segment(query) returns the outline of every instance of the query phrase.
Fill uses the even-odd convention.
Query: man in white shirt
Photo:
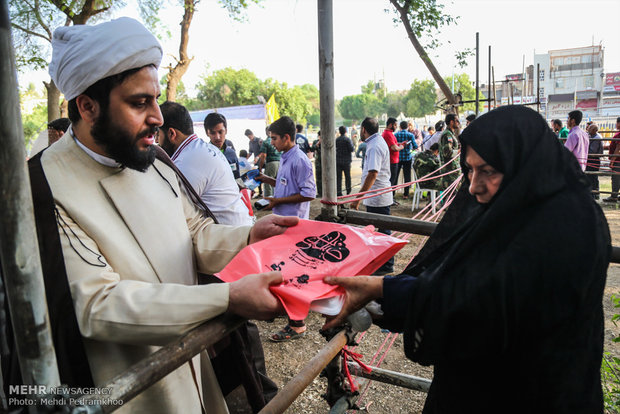
[[[361,193],[372,190],[378,190],[385,189],[391,186],[390,179],[390,154],[389,149],[385,141],[378,132],[379,126],[377,119],[367,117],[361,124],[360,134],[366,145],[366,150],[362,175],[362,184]],[[371,213],[390,215],[390,207],[393,202],[393,198],[392,191],[377,191],[382,194],[363,200],[366,210]],[[393,272],[394,258],[390,258],[387,262],[378,269],[375,274],[381,275]],[[360,199],[351,203],[351,208],[358,210]],[[392,231],[385,229],[378,229],[379,232],[390,235]]]
[[[254,222],[248,208],[241,198],[239,189],[227,160],[223,154],[214,146],[197,137],[194,133],[192,120],[186,108],[178,103],[168,101],[159,106],[165,122],[159,129],[158,136],[158,143],[168,154],[176,165],[186,177],[197,193],[215,216],[219,223],[233,225],[250,225]]]
[[[435,128],[436,132],[434,134],[427,138],[427,140],[423,142],[423,148],[426,149],[430,148],[434,143],[439,143],[439,141],[443,132],[445,125],[444,121],[440,120],[435,124]]]

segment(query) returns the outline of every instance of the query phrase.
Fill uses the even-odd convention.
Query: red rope
[[[351,375],[347,362],[347,358],[350,358],[358,364],[361,368],[363,370],[368,373],[372,372],[372,369],[367,365],[361,361],[362,355],[358,353],[353,352],[345,347],[341,351],[343,362],[343,370],[347,379],[349,383],[351,392],[355,392],[357,390],[357,386]]]
[[[460,170],[460,168],[457,168],[448,172],[437,175],[432,175],[443,168],[448,165],[460,155],[458,153],[456,156],[435,170],[416,180],[406,183],[398,184],[393,186],[351,194],[341,196],[337,197],[338,200],[349,199],[345,201],[333,201],[321,200],[321,203],[328,205],[340,205],[349,203],[356,201],[374,197],[412,185],[421,182],[431,180],[448,175]],[[363,197],[356,197],[362,195],[368,194],[373,192],[373,194]]]

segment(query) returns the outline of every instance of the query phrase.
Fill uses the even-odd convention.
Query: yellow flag
[[[266,104],[266,107],[268,119],[270,124],[280,118],[279,112],[277,106],[275,99],[275,94],[272,94]]]

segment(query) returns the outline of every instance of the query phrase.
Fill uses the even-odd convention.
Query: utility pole
[[[336,170],[335,147],[335,123],[334,114],[335,110],[334,93],[334,63],[333,40],[333,7],[332,0],[318,0],[318,15],[319,71],[320,112],[321,140],[322,176],[323,200],[331,202],[336,202]],[[325,221],[337,217],[337,205],[323,205],[321,215]]]

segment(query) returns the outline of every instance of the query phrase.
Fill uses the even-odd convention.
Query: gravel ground
[[[318,332],[323,323],[323,318],[314,312],[306,319],[307,334],[304,338],[286,343],[274,343],[268,340],[270,334],[283,326],[287,321],[283,318],[277,318],[274,323],[259,322],[269,376],[282,387],[325,345],[326,341]],[[426,397],[425,393],[405,389],[376,382],[371,382],[359,405],[369,413],[420,413]],[[604,298],[605,320],[605,349],[620,357],[620,346],[611,342],[612,337],[620,334],[620,329],[610,321],[613,314],[620,311],[612,309],[611,294],[620,294],[620,265],[613,264],[609,269]],[[410,361],[404,356],[402,336],[393,335],[388,338],[388,342],[394,340],[381,365],[382,368],[431,379],[433,374],[432,367],[425,367]],[[286,412],[291,413],[324,413],[330,409],[321,396],[326,390],[326,379],[316,378],[296,400]],[[363,361],[369,363],[386,340],[388,333],[383,333],[374,325],[363,337],[356,351],[364,356]],[[418,247],[426,239],[420,236],[412,236],[409,244],[397,254],[395,267],[397,271],[404,269]],[[609,223],[614,245],[620,246],[620,209],[616,206],[603,206]],[[397,194],[396,199],[401,202],[401,206],[393,207],[392,215],[412,217],[410,201],[402,201],[402,194]],[[354,184],[359,183],[360,169],[359,160],[354,160],[352,172]],[[315,217],[320,211],[321,207],[320,201],[314,200],[311,207],[311,217]],[[259,217],[267,213],[260,211]]]

